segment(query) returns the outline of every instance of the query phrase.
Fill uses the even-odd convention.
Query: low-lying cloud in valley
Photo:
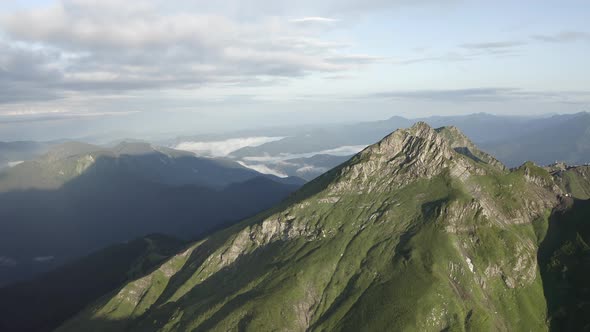
[[[281,153],[277,155],[250,156],[242,158],[239,162],[241,165],[262,173],[275,175],[280,177],[295,176],[310,180],[336,166],[339,162],[333,161],[329,168],[324,165],[318,165],[311,159],[315,156],[324,156],[345,157],[353,155],[364,149],[367,145],[354,145],[352,146],[344,146],[315,152],[292,154],[294,153]]]
[[[353,155],[359,152],[364,149],[368,145],[351,145],[349,146],[343,146],[332,149],[323,150],[314,152],[302,153],[281,153],[277,155],[273,155],[253,156],[244,157],[243,159],[247,161],[253,162],[268,163],[276,163],[283,162],[290,159],[307,158],[312,157],[316,155],[323,155],[344,156]]]
[[[288,177],[288,175],[280,171],[263,164],[248,164],[242,161],[237,162],[243,166],[251,169],[256,171],[260,173],[274,175],[279,177],[284,178]]]
[[[221,141],[205,141],[193,142],[189,141],[180,143],[174,147],[175,149],[189,151],[201,156],[220,157],[228,156],[230,153],[245,147],[250,147],[259,146],[266,143],[279,140],[285,137],[267,137],[264,136],[260,137],[254,137],[234,138]]]

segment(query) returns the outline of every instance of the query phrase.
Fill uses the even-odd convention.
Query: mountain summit
[[[398,130],[356,155],[351,160],[310,182],[281,205],[196,243],[149,274],[123,286],[115,293],[105,297],[62,326],[60,331],[236,330],[266,331],[271,330],[307,331],[338,330],[356,331],[413,330],[427,331],[454,330],[547,330],[547,306],[537,260],[539,246],[547,229],[550,212],[564,200],[563,190],[556,184],[549,172],[530,163],[510,171],[491,156],[479,150],[457,128],[447,127],[435,129],[421,122],[408,129]]]

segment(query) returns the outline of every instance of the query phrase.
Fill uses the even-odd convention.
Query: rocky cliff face
[[[173,263],[123,287],[116,295],[109,296],[63,326],[62,331],[111,329],[144,331],[157,330],[286,330],[290,331],[323,330],[542,330],[547,329],[545,300],[537,262],[537,252],[551,209],[558,204],[560,194],[548,172],[532,164],[510,171],[492,157],[479,150],[455,128],[434,129],[422,122],[409,129],[396,131],[352,158],[349,162],[311,182],[284,204],[197,243]]]

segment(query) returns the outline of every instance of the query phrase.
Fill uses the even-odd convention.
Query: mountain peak
[[[450,175],[459,179],[464,179],[474,174],[482,175],[495,171],[505,171],[505,167],[492,157],[476,148],[472,142],[455,127],[443,127],[436,129],[424,122],[418,122],[409,128],[397,130],[380,141],[364,150],[352,159],[347,166],[343,167],[339,179],[333,189],[337,191],[344,191],[353,189],[373,191],[385,191],[392,186],[398,186],[407,184],[419,178],[431,178],[447,170]]]
[[[368,149],[367,151],[386,157],[388,156],[393,158],[402,154],[408,154],[417,153],[424,149],[429,150],[435,145],[439,146],[444,145],[443,140],[439,137],[434,129],[425,122],[420,121],[416,123],[408,129],[399,129],[384,138],[379,142]],[[426,145],[422,144],[426,142],[430,143]]]
[[[420,136],[425,134],[429,134],[434,130],[430,125],[423,121],[418,121],[407,130],[418,136]]]
[[[473,142],[455,126],[448,126],[435,129],[437,133],[445,138],[453,150],[476,161],[485,163],[501,171],[505,171],[506,167],[498,160],[485,152],[479,150]]]

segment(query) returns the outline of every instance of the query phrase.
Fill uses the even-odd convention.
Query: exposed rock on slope
[[[422,331],[459,330],[547,330],[545,298],[537,264],[538,244],[546,227],[550,210],[560,202],[548,172],[532,164],[510,171],[490,156],[480,151],[455,128],[434,129],[419,122],[410,129],[397,131],[363,151],[344,164],[306,185],[286,203],[214,235],[193,246],[173,274],[157,271],[122,287],[116,294],[109,295],[63,326],[60,331],[125,330],[137,331],[236,330],[286,330],[291,331],[354,330],[418,330]]]

